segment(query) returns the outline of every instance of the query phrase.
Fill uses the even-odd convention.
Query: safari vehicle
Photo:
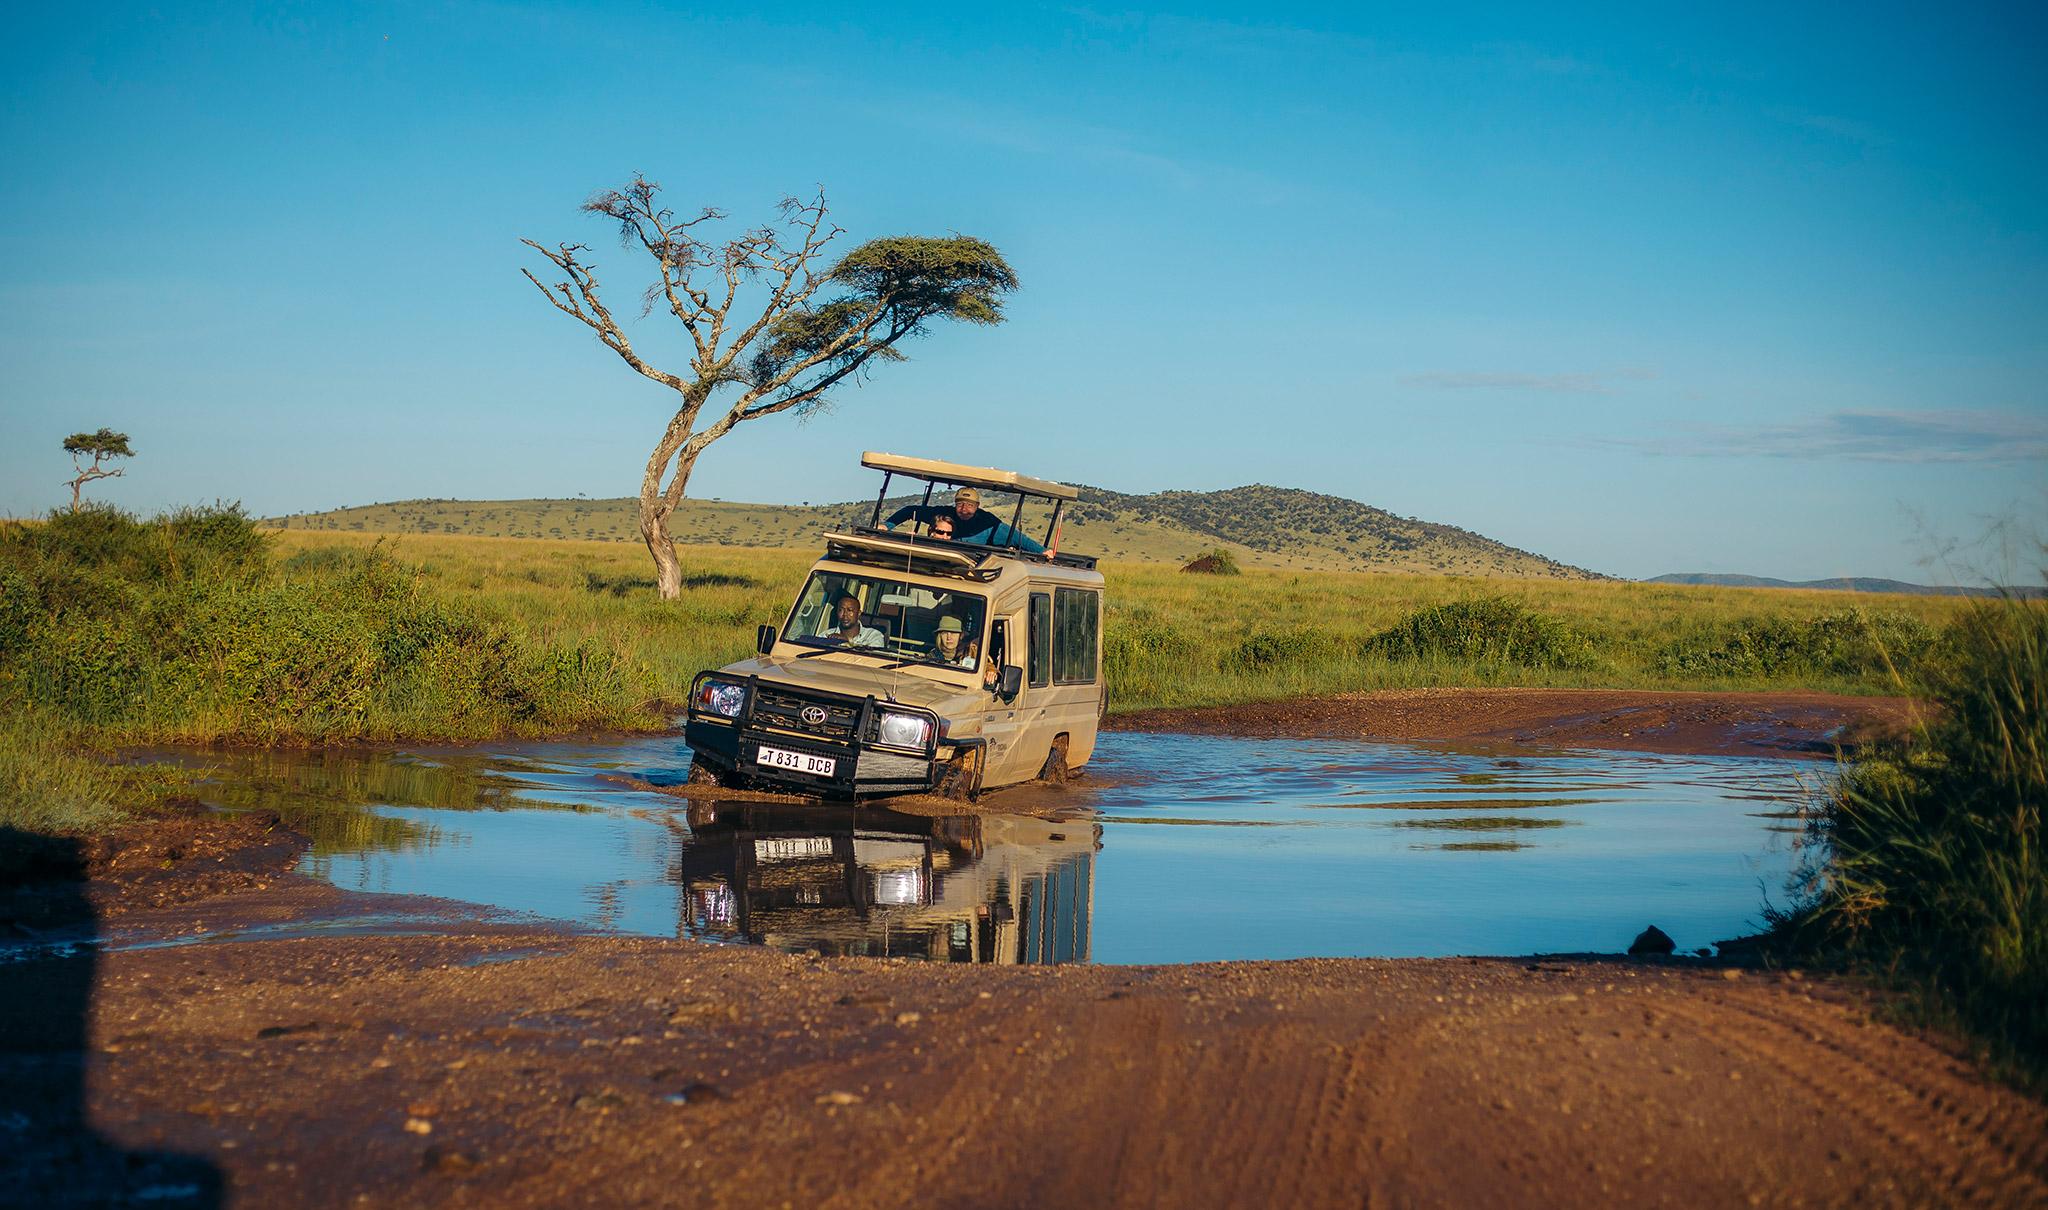
[[[884,474],[869,523],[825,534],[825,554],[815,563],[782,626],[759,628],[756,657],[696,676],[690,695],[685,737],[693,751],[692,781],[750,785],[835,797],[934,791],[971,800],[983,790],[1041,778],[1058,780],[1088,763],[1105,703],[1100,664],[1103,579],[1092,558],[1057,551],[1061,512],[1078,494],[1072,487],[1003,470],[868,451],[861,464]],[[1016,500],[985,507],[989,515],[950,538],[932,535],[935,490],[966,489]],[[923,484],[922,504],[905,505],[884,522],[891,484],[900,478]],[[1027,507],[1051,514],[1043,545],[1022,533]]]

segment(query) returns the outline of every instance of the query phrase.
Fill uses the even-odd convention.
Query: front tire
[[[700,757],[694,757],[686,780],[689,786],[711,788],[734,789],[740,788],[740,780],[737,775],[720,769],[706,762]]]

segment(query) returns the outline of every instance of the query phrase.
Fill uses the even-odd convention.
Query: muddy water
[[[758,801],[689,802],[656,788],[683,780],[689,753],[675,738],[398,753],[213,755],[209,796],[222,806],[277,808],[316,839],[305,870],[350,890],[439,896],[599,929],[849,953],[978,962],[1168,962],[1309,956],[1425,956],[1621,950],[1642,926],[1655,922],[1687,949],[1753,931],[1767,894],[1776,901],[1799,856],[1799,808],[1814,788],[1815,767],[1767,760],[1604,753],[1491,754],[1395,745],[1120,733],[1102,737],[1089,786],[1060,796],[1055,818],[1001,813],[933,818],[876,808]]]

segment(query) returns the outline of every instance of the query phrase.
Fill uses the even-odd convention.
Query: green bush
[[[383,550],[323,551],[272,567],[266,539],[236,507],[181,509],[146,523],[105,507],[53,515],[48,523],[0,528],[0,708],[34,706],[67,726],[96,730],[115,740],[232,739],[267,742],[409,737],[456,738],[566,727],[644,725],[653,693],[633,689],[646,673],[588,641],[562,650],[528,638],[433,589],[422,570],[402,563]]]
[[[1585,669],[1594,663],[1592,644],[1565,624],[1535,612],[1511,598],[1494,596],[1460,600],[1415,611],[1391,628],[1365,639],[1363,652],[1389,659],[1418,661],[1451,660],[1480,664],[1504,664],[1528,668]]]
[[[1917,739],[1859,762],[1840,782],[1817,825],[1828,855],[1816,901],[1787,922],[1794,934],[1841,949],[1882,969],[1922,979],[1956,1017],[2032,1068],[2036,1078],[2048,1081],[2048,851],[2041,818],[2048,807],[2048,605],[2014,600],[1975,609],[1954,626],[1949,655],[1928,674],[1938,713]]]
[[[1774,677],[1798,673],[1814,673],[1847,677],[1880,677],[1895,680],[1909,676],[1935,652],[1940,638],[1934,629],[1912,617],[1851,608],[1804,620],[1776,617],[1746,618],[1725,632],[1679,639],[1658,653],[1657,666],[1664,674],[1684,676]]]

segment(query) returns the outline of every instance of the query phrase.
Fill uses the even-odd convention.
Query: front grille
[[[757,725],[813,736],[838,742],[852,742],[860,711],[858,706],[848,703],[812,699],[764,687],[757,690],[753,706],[753,722]],[[807,721],[804,716],[806,708],[810,708],[816,721]],[[816,718],[816,711],[822,711],[824,717]]]

